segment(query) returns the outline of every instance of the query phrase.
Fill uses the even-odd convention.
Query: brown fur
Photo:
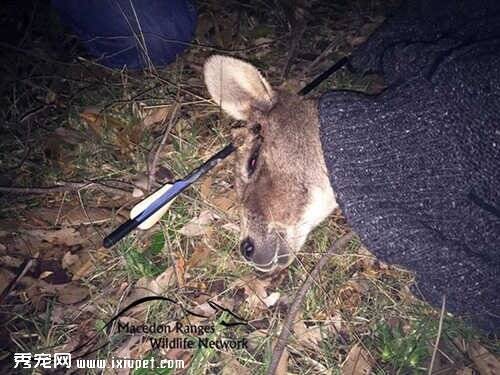
[[[247,127],[234,132],[234,143],[239,146],[236,152],[236,190],[241,203],[241,239],[251,239],[255,249],[250,260],[257,269],[268,271],[287,265],[293,260],[293,255],[303,244],[308,233],[337,206],[328,179],[319,137],[317,103],[281,90],[273,90],[258,71],[247,63],[228,57],[217,56],[209,59],[205,66],[205,78],[209,91],[224,110],[236,117],[247,121]],[[249,162],[258,147],[259,151],[253,174],[249,174]]]

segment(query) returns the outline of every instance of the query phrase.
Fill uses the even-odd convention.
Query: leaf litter
[[[150,233],[142,233],[122,248],[104,252],[100,247],[101,236],[126,218],[133,198],[143,197],[148,185],[148,156],[155,146],[177,102],[182,102],[182,125],[174,126],[154,176],[159,185],[184,174],[229,141],[229,120],[219,117],[219,110],[206,100],[200,71],[207,52],[193,46],[176,63],[158,74],[174,82],[173,86],[148,75],[137,79],[134,74],[105,72],[93,65],[65,68],[64,73],[95,80],[91,85],[104,88],[103,92],[85,92],[86,86],[72,86],[72,92],[61,92],[49,81],[38,97],[56,107],[50,116],[37,116],[29,123],[36,135],[15,134],[14,144],[28,140],[25,149],[12,149],[8,166],[21,165],[15,173],[5,174],[9,184],[48,185],[59,180],[114,179],[128,183],[126,191],[119,195],[96,189],[83,193],[84,211],[77,193],[50,194],[32,200],[12,196],[8,206],[21,205],[14,218],[0,220],[0,287],[5,288],[16,276],[23,261],[31,257],[40,260],[39,265],[31,268],[7,298],[9,311],[2,311],[2,317],[12,317],[11,312],[34,320],[33,329],[49,303],[54,305],[53,322],[59,324],[48,334],[39,334],[40,341],[47,342],[56,335],[65,343],[56,348],[70,350],[94,333],[97,320],[112,316],[116,308],[142,296],[172,295],[215,322],[220,314],[206,301],[210,299],[235,311],[260,327],[243,333],[251,342],[249,351],[210,354],[200,368],[205,373],[219,365],[225,374],[262,372],[266,365],[266,356],[297,288],[300,278],[326,246],[320,232],[307,244],[307,256],[299,255],[301,266],[292,266],[282,278],[257,277],[237,256],[238,231],[237,206],[230,171],[218,167],[178,200],[176,208],[186,224],[179,228],[170,222],[162,228],[167,239],[159,254],[149,256],[162,267],[159,274],[134,277],[127,273],[123,253],[129,245],[146,254]],[[359,340],[371,336],[374,320],[396,316],[399,323],[417,319],[406,306],[412,303],[408,275],[380,263],[362,248],[356,255],[348,254],[344,263],[339,258],[316,285],[314,294],[304,307],[301,319],[294,324],[294,351],[286,351],[277,373],[323,373],[321,369],[356,374],[382,369],[370,361],[377,348],[359,345]],[[259,64],[272,81],[278,82],[287,53],[289,26],[282,9],[275,3],[239,6],[210,2],[201,6],[197,39],[200,43],[221,48],[241,49],[240,56]],[[329,63],[362,42],[383,19],[379,14],[360,15],[359,8],[343,10],[341,5],[319,2],[309,9],[311,19],[324,19],[324,25],[309,23],[304,38],[303,49],[292,63],[291,74],[304,83],[326,68]],[[176,323],[179,317],[164,308],[160,310],[145,305],[128,312],[122,319],[138,324],[156,322]],[[132,335],[102,354],[142,358],[152,353],[147,340]],[[477,369],[494,366],[492,348],[472,345],[464,354],[474,359],[468,366]],[[171,358],[193,359],[193,352],[172,348],[164,354]],[[332,239],[344,225],[341,219],[328,222],[327,237]],[[324,51],[326,41],[331,47],[326,60],[318,59]],[[63,98],[72,98],[76,91],[80,100],[66,104]],[[54,67],[41,64],[41,69],[52,72]],[[168,90],[179,87],[186,91],[179,94]],[[206,319],[193,318],[193,322],[207,324]],[[22,347],[38,347],[25,340]],[[143,93],[159,83],[149,96]],[[367,83],[352,81],[353,88]],[[66,336],[62,331],[69,328],[73,334]],[[38,172],[40,160],[47,164]],[[327,340],[335,345],[325,350]],[[392,283],[397,283],[399,288],[396,294]],[[137,93],[141,100],[130,100]],[[19,329],[11,325],[12,334]]]

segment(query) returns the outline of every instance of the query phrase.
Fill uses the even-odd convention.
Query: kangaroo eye
[[[258,158],[260,149],[260,147],[258,147],[252,152],[251,156],[248,161],[247,168],[248,175],[251,176],[254,172],[256,168]]]
[[[257,123],[251,128],[251,129],[253,133],[253,134],[258,135],[260,135],[262,128],[261,124]]]

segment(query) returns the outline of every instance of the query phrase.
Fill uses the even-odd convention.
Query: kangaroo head
[[[236,151],[236,174],[235,188],[241,204],[241,242],[240,249],[244,258],[260,271],[271,271],[288,266],[294,260],[294,255],[304,243],[309,232],[325,218],[337,205],[328,179],[319,137],[317,106],[316,102],[304,99],[295,94],[272,88],[255,67],[243,61],[228,57],[215,55],[206,60],[204,71],[205,82],[212,98],[226,112],[235,119],[245,121],[244,126],[233,130],[233,143],[238,147]]]

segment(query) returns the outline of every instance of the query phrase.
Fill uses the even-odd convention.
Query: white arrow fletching
[[[137,204],[131,209],[130,214],[130,218],[133,219],[146,209],[150,205],[163,194],[173,185],[167,184]],[[158,222],[168,209],[172,203],[176,199],[174,199],[160,209],[150,217],[138,226],[139,229],[144,230],[148,229]]]

